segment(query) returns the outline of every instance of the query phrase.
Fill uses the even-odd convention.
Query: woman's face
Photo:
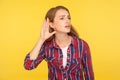
[[[71,25],[70,16],[68,12],[67,11],[63,9],[60,9],[56,12],[54,20],[52,24],[53,27],[56,32],[63,33],[69,33],[71,29]]]

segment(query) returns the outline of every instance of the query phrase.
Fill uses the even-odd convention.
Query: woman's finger
[[[46,22],[46,21],[45,19],[42,26],[42,30],[45,30]]]
[[[55,34],[57,32],[55,31],[54,30],[51,34],[51,36]]]
[[[49,22],[50,24],[49,19],[48,17],[46,23],[47,25],[45,26],[49,27]]]

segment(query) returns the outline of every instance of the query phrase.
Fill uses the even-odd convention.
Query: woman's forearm
[[[37,57],[42,46],[45,40],[44,40],[40,38],[39,38],[38,42],[36,44],[32,50],[31,50],[30,54],[30,58],[31,60],[35,60]]]

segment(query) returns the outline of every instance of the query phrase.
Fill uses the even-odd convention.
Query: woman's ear
[[[50,33],[54,31],[55,31],[54,28],[53,23],[51,21],[49,24],[49,31]]]
[[[50,27],[54,29],[53,23],[51,21],[50,23]]]

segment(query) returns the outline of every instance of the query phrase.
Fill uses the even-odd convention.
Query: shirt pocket
[[[59,67],[59,62],[58,58],[54,57],[47,57],[47,62],[53,66],[57,67],[58,65]]]
[[[79,68],[81,63],[81,59],[79,58],[71,58],[71,63],[70,68],[73,69]]]
[[[71,63],[74,64],[80,64],[81,63],[81,59],[79,58],[71,58]]]

